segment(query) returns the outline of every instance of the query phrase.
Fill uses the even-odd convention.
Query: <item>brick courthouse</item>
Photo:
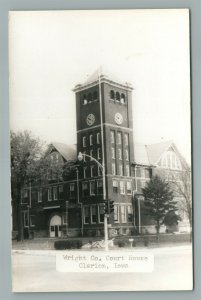
[[[70,176],[64,177],[62,181],[53,177],[49,171],[46,182],[36,186],[29,185],[23,189],[21,200],[21,212],[25,237],[47,237],[84,236],[104,236],[103,182],[102,171],[99,164],[105,164],[106,198],[114,201],[114,212],[109,216],[108,226],[109,236],[128,235],[139,233],[155,233],[155,227],[153,222],[144,212],[144,200],[140,191],[154,174],[158,174],[168,181],[171,173],[177,176],[187,167],[186,163],[173,142],[163,142],[158,144],[146,146],[134,144],[133,137],[132,94],[132,86],[127,83],[121,83],[109,75],[95,73],[87,82],[75,86],[74,90],[76,97],[77,137],[77,146],[54,143],[50,145],[47,154],[49,160],[61,165],[70,162],[73,167]],[[180,210],[182,220],[174,230],[181,231],[189,231],[189,224],[184,212]],[[84,160],[78,162],[78,155],[81,151]],[[161,230],[166,231],[165,225]],[[182,200],[179,196],[178,203]]]

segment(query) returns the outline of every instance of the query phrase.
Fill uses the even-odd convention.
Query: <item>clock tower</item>
[[[76,96],[77,130],[77,152],[83,153],[83,160],[79,175],[80,181],[81,196],[80,198],[83,205],[83,219],[85,231],[94,230],[96,235],[103,233],[103,221],[104,217],[103,204],[103,182],[102,171],[97,162],[105,166],[106,199],[114,200],[114,211],[110,216],[110,235],[122,234],[129,234],[133,225],[133,209],[132,196],[134,188],[134,176],[131,165],[134,160],[132,105],[132,86],[127,83],[122,83],[109,74],[95,72],[85,83],[76,85],[74,89]]]

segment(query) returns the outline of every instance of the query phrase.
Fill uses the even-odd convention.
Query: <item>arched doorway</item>
[[[55,215],[51,218],[50,223],[50,237],[61,237],[61,217],[57,215]]]

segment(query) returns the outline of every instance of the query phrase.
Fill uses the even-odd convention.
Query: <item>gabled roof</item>
[[[132,89],[132,85],[130,83],[126,82],[124,82],[111,73],[109,70],[104,67],[104,68],[101,66],[86,80],[81,84],[76,85],[74,89],[75,92],[83,89],[87,87],[90,87],[99,83],[99,77],[101,82],[109,82],[116,85],[129,89]]]
[[[76,161],[77,159],[77,154],[76,145],[70,145],[62,143],[54,142],[49,146],[53,148],[50,148],[50,152],[54,148],[59,152],[66,161]]]
[[[152,163],[152,165],[156,164],[162,154],[168,150],[172,145],[173,147],[173,141],[169,140],[171,141],[167,141],[154,144],[149,145],[145,145],[145,146],[147,150],[148,159],[151,165]]]
[[[180,153],[172,140],[169,141],[167,141],[149,145],[135,144],[134,146],[135,164],[151,166],[156,166],[162,154],[169,150],[171,147],[180,159],[184,167],[187,167],[188,165],[186,161]]]

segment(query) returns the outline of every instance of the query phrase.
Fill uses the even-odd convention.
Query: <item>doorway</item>
[[[51,218],[50,223],[50,237],[61,237],[61,217],[57,215],[55,215]]]

